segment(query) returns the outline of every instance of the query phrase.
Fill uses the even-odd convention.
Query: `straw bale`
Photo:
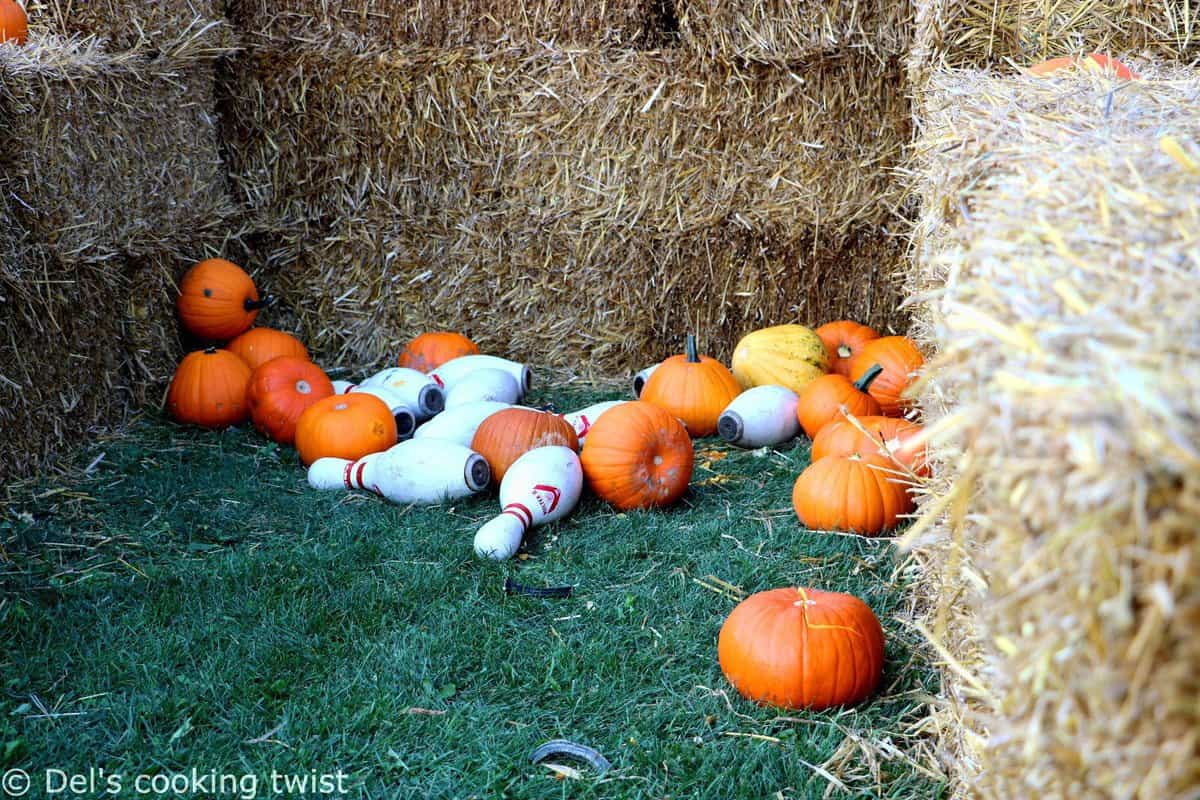
[[[1097,51],[1118,55],[1149,50],[1158,57],[1189,61],[1200,56],[1200,17],[1192,0],[918,0],[912,62],[917,75],[940,66],[956,68],[983,68],[1000,65],[1008,58],[1026,66],[1054,57]]]
[[[922,215],[915,234],[916,267],[910,279],[917,335],[940,352],[922,389],[940,475],[907,542],[932,567],[928,613],[922,623],[941,658],[949,703],[931,723],[970,794],[987,797],[1190,797],[1200,792],[1200,534],[1200,314],[1200,72],[1145,63],[1146,80],[1121,84],[1087,73],[1044,79],[954,72],[934,77],[916,148]]]
[[[517,224],[534,235],[549,226],[578,236],[605,230],[640,231],[659,236],[702,230],[731,221],[756,231],[775,225],[791,239],[814,230],[831,238],[893,219],[899,200],[890,172],[908,138],[910,113],[898,60],[879,62],[857,53],[783,68],[712,65],[689,53],[543,49],[530,52],[417,49],[354,57],[323,51],[270,50],[251,55],[235,70],[230,94],[230,168],[238,196],[264,216],[263,227],[299,226],[351,216],[367,205],[387,207],[396,216],[437,213],[470,202],[525,210]]]
[[[220,239],[235,211],[221,159],[215,113],[213,65],[203,60],[105,55],[96,43],[48,37],[23,48],[0,48],[0,160],[0,189],[13,198],[3,223],[30,231],[34,239],[70,259],[102,260],[119,256],[190,251],[198,239]]]
[[[118,52],[134,50],[168,52],[186,42],[202,42],[211,47],[229,47],[232,43],[232,30],[224,18],[224,0],[30,0],[25,3],[29,17],[31,36],[35,41],[45,34],[82,39],[92,39],[107,51]]]
[[[283,296],[307,342],[326,355],[329,366],[366,368],[392,361],[408,339],[427,328],[464,330],[485,349],[544,366],[596,377],[619,375],[681,349],[684,332],[695,331],[706,353],[727,359],[737,338],[756,327],[788,321],[821,322],[850,315],[901,328],[892,274],[900,268],[904,246],[870,231],[838,242],[799,240],[727,226],[662,238],[615,230],[581,236],[552,232],[535,238],[502,217],[480,215],[453,221],[357,218],[306,245],[278,241],[266,269],[271,290]]]
[[[829,2],[817,0],[676,0],[680,38],[688,46],[717,59],[740,59],[777,63],[795,62],[835,51],[850,50],[867,51],[882,57],[901,55],[909,48],[913,26],[913,4],[907,0],[836,0]]]
[[[333,44],[336,48],[364,52],[409,45],[433,47],[527,44],[547,42],[563,45],[645,48],[661,44],[669,27],[668,4],[660,0],[436,0],[261,0],[229,0],[229,16],[249,44],[284,44],[296,42],[321,45]]]

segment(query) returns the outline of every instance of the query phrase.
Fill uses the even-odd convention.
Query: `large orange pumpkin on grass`
[[[867,326],[848,319],[827,323],[815,329],[816,334],[825,346],[829,359],[829,372],[849,377],[850,362],[866,343],[880,337],[880,333]]]
[[[239,423],[247,417],[246,391],[252,373],[240,358],[224,350],[210,348],[188,354],[179,365],[168,390],[167,407],[173,418],[180,422],[216,429]]]
[[[493,482],[499,483],[508,469],[520,456],[537,447],[560,445],[579,451],[578,439],[573,427],[557,414],[524,408],[509,408],[488,416],[477,428],[470,447],[486,459],[491,469]]]
[[[812,530],[841,530],[874,536],[895,526],[900,516],[912,510],[913,502],[893,464],[880,456],[855,454],[847,457],[831,456],[812,462],[798,477],[793,490],[793,505],[801,524]]]
[[[293,335],[267,327],[257,327],[246,331],[229,342],[226,349],[242,358],[252,370],[275,358],[284,356],[309,360],[309,353],[303,343]]]
[[[710,436],[716,433],[720,413],[742,392],[742,387],[727,368],[714,358],[697,356],[695,336],[688,334],[685,354],[673,356],[663,361],[648,378],[638,399],[658,406],[677,417],[684,423],[690,436],[696,438]]]
[[[24,44],[27,39],[27,15],[21,5],[12,0],[0,0],[0,43],[11,41],[19,45]]]
[[[738,604],[723,623],[718,640],[718,658],[724,675],[742,696],[757,703],[792,709],[818,710],[860,703],[874,693],[882,677],[885,647],[882,626],[867,604],[852,595],[801,588],[782,588],[753,594]]]
[[[872,455],[889,454],[898,462],[918,476],[927,477],[930,473],[924,444],[912,441],[923,431],[922,425],[900,418],[881,416],[860,416],[856,420],[868,433],[863,433],[848,420],[840,418],[823,427],[813,441],[810,456],[813,462],[828,456]]]
[[[887,336],[868,342],[851,363],[850,380],[859,381],[877,364],[884,370],[870,385],[869,393],[879,404],[884,415],[891,416],[902,416],[913,404],[913,400],[902,396],[903,391],[915,380],[914,373],[924,365],[924,359],[915,343],[906,336]]]
[[[300,416],[296,424],[295,443],[303,464],[309,465],[318,458],[329,457],[356,460],[368,454],[385,450],[397,443],[397,430],[395,418],[384,401],[370,394],[353,393],[326,397],[309,406]]]
[[[821,428],[840,415],[842,406],[855,416],[877,415],[882,412],[879,403],[867,393],[871,384],[882,372],[882,367],[875,365],[859,380],[853,383],[843,375],[829,374],[816,379],[807,386],[799,396],[797,406],[797,417],[802,427],[810,438],[815,437]]]
[[[674,415],[648,402],[634,401],[616,406],[603,413],[589,429],[581,457],[585,480],[595,494],[620,510],[661,506],[674,503],[686,492],[694,467],[694,450],[686,429]]]
[[[426,332],[417,336],[404,348],[398,359],[398,366],[414,369],[424,373],[431,372],[449,361],[462,356],[479,354],[480,350],[472,340],[457,332]]]
[[[223,259],[215,258],[199,262],[186,273],[181,282],[177,308],[181,323],[188,332],[201,339],[222,342],[230,340],[250,328],[261,309],[271,302],[271,298],[261,299],[253,281],[239,266]]]
[[[279,356],[257,367],[252,373],[247,393],[247,402],[251,419],[258,430],[276,442],[289,445],[294,443],[298,420],[305,410],[318,401],[334,394],[332,382],[320,368],[305,358]]]

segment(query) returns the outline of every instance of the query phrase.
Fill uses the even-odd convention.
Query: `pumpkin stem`
[[[845,344],[840,344],[837,348],[837,353],[840,358],[847,359],[853,355],[853,352],[849,346]]]
[[[854,387],[861,392],[866,392],[873,381],[884,371],[880,364],[873,364],[867,371],[858,381],[854,383]]]
[[[204,349],[204,354],[215,354],[218,348],[214,345],[210,345]]]
[[[697,353],[696,339],[694,334],[688,334],[686,338],[686,357],[688,363],[701,363]]]
[[[244,309],[248,312],[263,309],[274,303],[276,298],[272,295],[268,294],[258,300],[245,299],[244,304]]]

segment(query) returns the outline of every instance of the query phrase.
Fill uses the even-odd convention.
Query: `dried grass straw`
[[[982,797],[1192,797],[1200,790],[1200,536],[1200,191],[1200,75],[1194,70],[1139,64],[1146,80],[1123,83],[1083,72],[1045,79],[956,72],[934,77],[917,144],[919,190],[925,206],[916,233],[917,264],[911,279],[918,337],[940,354],[922,388],[939,473],[907,542],[926,565],[930,602],[921,624],[941,657],[947,691],[946,707],[926,721],[961,779],[960,791]]]
[[[229,111],[231,167],[238,193],[254,211],[254,225],[314,345],[350,363],[378,363],[425,326],[462,326],[487,346],[544,364],[591,371],[623,370],[678,349],[686,328],[697,328],[709,352],[726,355],[739,333],[763,324],[857,314],[885,327],[893,322],[899,247],[876,232],[894,218],[899,201],[889,169],[898,161],[910,126],[899,63],[853,54],[787,69],[712,65],[685,51],[492,50],[410,48],[362,57],[329,51],[261,51],[239,66]]]
[[[24,475],[65,444],[78,442],[89,430],[119,422],[135,408],[155,398],[174,365],[180,346],[173,317],[172,281],[196,258],[220,251],[238,213],[228,192],[217,136],[211,42],[203,35],[177,40],[156,57],[131,51],[110,55],[99,38],[71,39],[35,31],[25,47],[0,47],[0,315],[5,321],[0,345],[0,476]]]

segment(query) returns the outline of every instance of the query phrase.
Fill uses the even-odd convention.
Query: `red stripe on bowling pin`
[[[533,487],[534,494],[542,508],[544,513],[548,514],[556,508],[561,498],[561,490],[556,486],[538,484]],[[547,507],[547,495],[549,498],[549,507]]]
[[[502,514],[508,514],[515,517],[521,522],[523,529],[527,530],[532,524],[533,519],[532,514],[526,506],[520,503],[514,502],[505,507]]]
[[[348,394],[353,392],[359,386],[356,384],[350,384],[340,393],[344,394]]]
[[[348,462],[344,469],[343,482],[347,489],[353,489],[351,477],[351,472],[354,466],[354,462]]]
[[[432,374],[430,377],[438,386],[440,388],[444,389],[445,385],[442,379],[436,374]]]
[[[357,488],[365,488],[363,480],[363,473],[366,465],[365,461],[360,461],[356,463],[357,468],[355,472],[354,478]]]
[[[580,415],[579,422],[581,428],[577,430],[577,437],[585,437],[589,431],[592,424],[586,415]]]

